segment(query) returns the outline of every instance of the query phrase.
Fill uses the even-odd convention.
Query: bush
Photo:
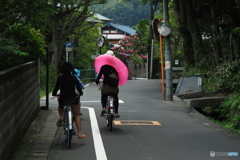
[[[41,65],[40,72],[40,97],[46,96],[46,67],[44,64],[42,67]],[[56,81],[58,76],[57,75],[57,71],[56,73],[55,67],[51,66],[49,66],[49,92],[50,94],[53,90],[55,86]]]
[[[215,68],[212,72],[208,73],[208,77],[205,80],[205,87],[207,90],[224,92],[225,93],[231,93],[240,91],[240,72],[239,67],[240,69],[240,65],[239,61],[228,61],[224,62]]]
[[[20,49],[19,50],[20,46],[16,44],[16,43],[13,39],[7,38],[2,35],[0,35],[1,46],[0,47],[0,61],[4,63],[0,63],[0,70],[5,70],[18,65],[25,63],[24,59],[28,54],[24,52],[23,53]]]
[[[36,30],[30,26],[21,24],[22,23],[16,23],[6,28],[5,28],[4,32],[0,33],[0,39],[1,43],[0,48],[0,61],[5,63],[0,63],[0,70],[5,70],[18,65],[31,61],[36,60],[39,58],[43,58],[45,55],[45,42],[44,37],[40,32],[39,30]]]
[[[227,124],[226,127],[234,129],[240,129],[240,95],[239,91],[238,93],[236,92],[229,96],[226,101],[223,102],[220,106],[218,110],[220,114],[220,118],[222,118],[226,120],[227,122],[231,122]]]

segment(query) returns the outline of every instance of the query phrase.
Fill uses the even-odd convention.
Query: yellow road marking
[[[138,120],[121,120],[119,121],[114,121],[114,124],[117,125],[162,125],[160,123],[156,121],[152,121]]]

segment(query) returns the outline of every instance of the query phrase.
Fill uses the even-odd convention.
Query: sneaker
[[[106,108],[103,108],[101,113],[100,116],[103,117],[106,112]]]
[[[63,120],[61,119],[59,119],[56,124],[58,127],[64,126],[63,125]]]

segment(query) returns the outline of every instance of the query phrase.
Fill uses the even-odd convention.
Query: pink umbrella
[[[126,82],[128,78],[128,70],[125,64],[119,59],[113,56],[109,55],[101,55],[99,56],[95,59],[95,61],[94,66],[97,73],[99,73],[102,66],[105,65],[110,65],[115,68],[118,73],[119,77],[119,86],[124,85]]]

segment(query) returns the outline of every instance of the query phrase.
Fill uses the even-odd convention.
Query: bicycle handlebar
[[[97,83],[98,90],[101,90],[103,87],[103,79],[101,79],[100,78],[99,83]]]

